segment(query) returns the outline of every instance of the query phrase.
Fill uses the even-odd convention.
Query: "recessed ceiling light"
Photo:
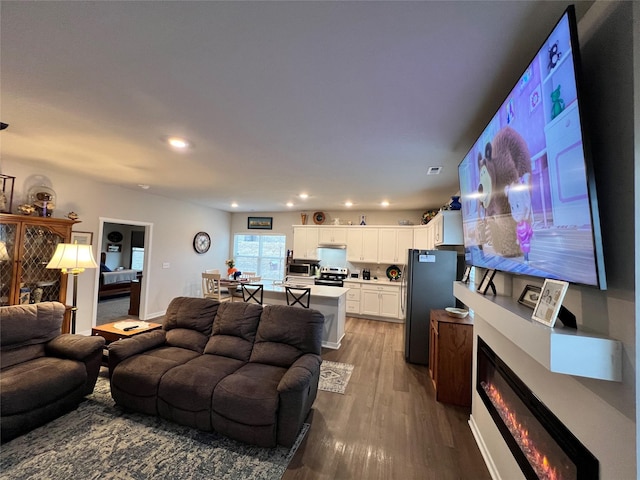
[[[239,205],[235,202],[234,201],[231,205],[232,208],[237,208],[238,206]]]
[[[288,207],[292,207],[294,206],[293,202],[287,202],[286,205]]]
[[[354,205],[353,204],[351,201],[346,201],[345,204],[346,207],[350,207]]]
[[[173,148],[180,150],[185,150],[193,146],[191,142],[183,138],[175,136],[166,137],[166,142]]]
[[[440,166],[430,166],[427,171],[427,175],[436,175],[441,173],[442,167]]]
[[[382,201],[381,204],[382,207],[387,207],[389,206],[389,202],[385,200],[386,201]]]
[[[306,193],[301,193],[300,195],[299,193],[299,198],[303,199],[307,199],[309,195]]]

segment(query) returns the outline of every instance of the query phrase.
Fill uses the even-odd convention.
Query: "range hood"
[[[318,248],[339,249],[346,249],[346,245],[344,244],[324,243],[322,243],[318,245]]]

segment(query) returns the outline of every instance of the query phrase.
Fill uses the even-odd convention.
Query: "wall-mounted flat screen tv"
[[[579,52],[574,8],[569,7],[559,21],[506,99],[459,166],[459,170],[466,262],[471,265],[514,273],[562,280],[606,289],[595,185],[584,131],[579,98]]]

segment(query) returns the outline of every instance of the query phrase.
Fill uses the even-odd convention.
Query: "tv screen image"
[[[476,266],[606,288],[595,187],[584,143],[576,70],[579,63],[574,11],[570,6],[564,14],[506,99],[461,163],[459,170],[466,263]]]

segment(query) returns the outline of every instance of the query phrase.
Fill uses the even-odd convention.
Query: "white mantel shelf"
[[[454,295],[471,310],[534,359],[550,371],[557,373],[611,381],[622,381],[622,346],[620,341],[582,331],[563,327],[559,321],[554,328],[550,328],[531,319],[532,310],[520,304],[514,299],[506,296],[480,295],[474,288],[460,282],[454,282]]]

